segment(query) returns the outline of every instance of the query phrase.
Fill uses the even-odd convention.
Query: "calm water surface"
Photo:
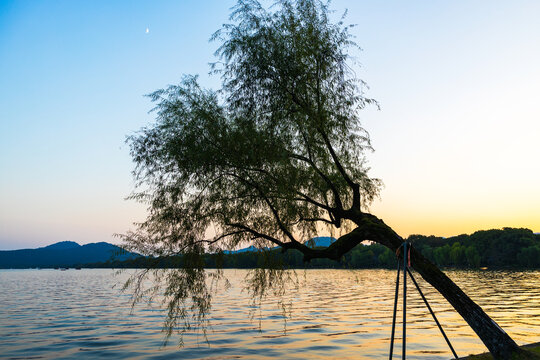
[[[275,298],[267,299],[254,313],[248,293],[242,290],[246,270],[226,270],[225,274],[231,282],[231,288],[216,294],[210,316],[212,326],[208,332],[208,345],[199,333],[189,333],[184,336],[184,348],[178,348],[174,337],[168,346],[162,348],[164,312],[157,306],[140,305],[130,314],[129,295],[120,293],[113,285],[121,283],[129,274],[113,275],[115,271],[104,269],[83,270],[79,271],[37,270],[0,270],[0,358],[14,359],[67,358],[192,359],[381,359],[388,356],[396,271],[383,270],[319,270],[297,271],[302,287],[288,291],[282,300],[292,306],[291,313],[284,315]],[[449,271],[448,275],[520,344],[540,341],[540,272],[483,271]],[[422,301],[409,280],[408,293],[407,355],[411,359],[450,359],[451,354]],[[487,350],[454,310],[423,281],[419,282],[460,357]],[[394,354],[401,356],[400,337]],[[395,332],[401,336],[401,326]]]

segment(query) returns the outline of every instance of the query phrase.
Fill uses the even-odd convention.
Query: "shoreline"
[[[493,359],[493,358],[489,352],[480,354],[473,355],[469,355],[464,357],[460,357],[459,360],[489,360]],[[519,347],[522,349],[524,349],[529,351],[537,355],[540,360],[540,342],[535,342],[537,343],[526,344]]]

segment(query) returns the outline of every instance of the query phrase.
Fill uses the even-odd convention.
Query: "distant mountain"
[[[330,237],[315,237],[305,242],[306,245],[313,248],[318,247],[327,247],[331,245],[332,243],[336,241],[336,238]]]
[[[234,251],[226,250],[222,252],[225,254],[233,254],[249,252],[253,252],[262,250],[252,245],[253,246],[251,246],[237,250],[232,250]],[[264,248],[263,250],[269,250],[272,248]]]
[[[331,245],[332,243],[336,241],[336,239],[332,237],[315,237],[303,243],[312,248],[319,247],[327,247]],[[249,246],[249,247],[237,250],[231,251],[224,251],[225,254],[233,254],[247,252],[252,252],[260,250],[254,246]],[[265,250],[267,250],[277,248],[275,247],[271,248],[265,248]]]
[[[81,266],[92,263],[105,262],[111,260],[118,260],[122,261],[134,258],[140,255],[132,253],[127,253],[118,246],[104,242],[87,244],[82,246],[75,242],[69,241],[63,241],[42,248],[4,251],[0,251],[0,268],[35,268],[74,267]]]
[[[259,249],[254,246],[249,246],[249,247],[234,251],[224,252],[227,253],[238,253],[249,252],[258,251]],[[270,248],[266,248],[267,251]]]
[[[48,249],[61,250],[77,248],[81,246],[77,243],[72,241],[64,241],[60,242],[44,247],[44,249]]]

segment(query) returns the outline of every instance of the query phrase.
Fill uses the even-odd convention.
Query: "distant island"
[[[480,268],[501,269],[505,268],[520,269],[540,269],[540,234],[521,228],[505,228],[479,231],[469,235],[462,235],[446,238],[433,236],[411,235],[406,239],[426,257],[441,267],[476,269]],[[5,251],[0,251],[0,269],[19,268],[60,268],[73,267],[96,268],[143,268],[147,267],[170,268],[182,266],[182,256],[157,257],[147,257],[125,251],[118,246],[104,242],[82,245],[69,241],[64,241],[41,248]],[[276,248],[258,249],[252,246],[232,251],[226,251],[205,255],[205,263],[208,268],[222,267],[227,268],[250,268],[271,266],[271,264],[281,264],[289,268],[394,268],[396,264],[396,256],[390,250],[378,244],[360,244],[347,254],[341,262],[322,259],[315,259],[308,263],[303,263],[301,253],[295,250],[290,250],[284,253]],[[316,237],[306,242],[309,247],[327,247],[336,239],[331,237]]]

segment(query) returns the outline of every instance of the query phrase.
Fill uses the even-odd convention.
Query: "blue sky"
[[[380,101],[381,111],[369,110],[362,115],[364,125],[370,132],[376,152],[369,156],[373,175],[382,178],[386,185],[381,198],[371,209],[403,235],[418,233],[447,236],[503,226],[527,227],[540,232],[540,103],[537,99],[540,93],[540,3],[533,1],[478,1],[356,2],[334,1],[332,6],[339,14],[348,7],[347,21],[358,25],[352,30],[363,51],[356,54],[355,72],[371,86],[368,95]],[[206,75],[217,44],[207,42],[211,34],[227,21],[232,1],[29,1],[0,1],[0,249],[35,247],[66,239],[79,242],[116,241],[111,235],[129,229],[132,222],[144,219],[145,208],[123,199],[133,190],[132,165],[124,138],[152,121],[151,104],[143,95],[180,80],[182,74],[200,74],[203,85],[217,89],[220,80]]]

